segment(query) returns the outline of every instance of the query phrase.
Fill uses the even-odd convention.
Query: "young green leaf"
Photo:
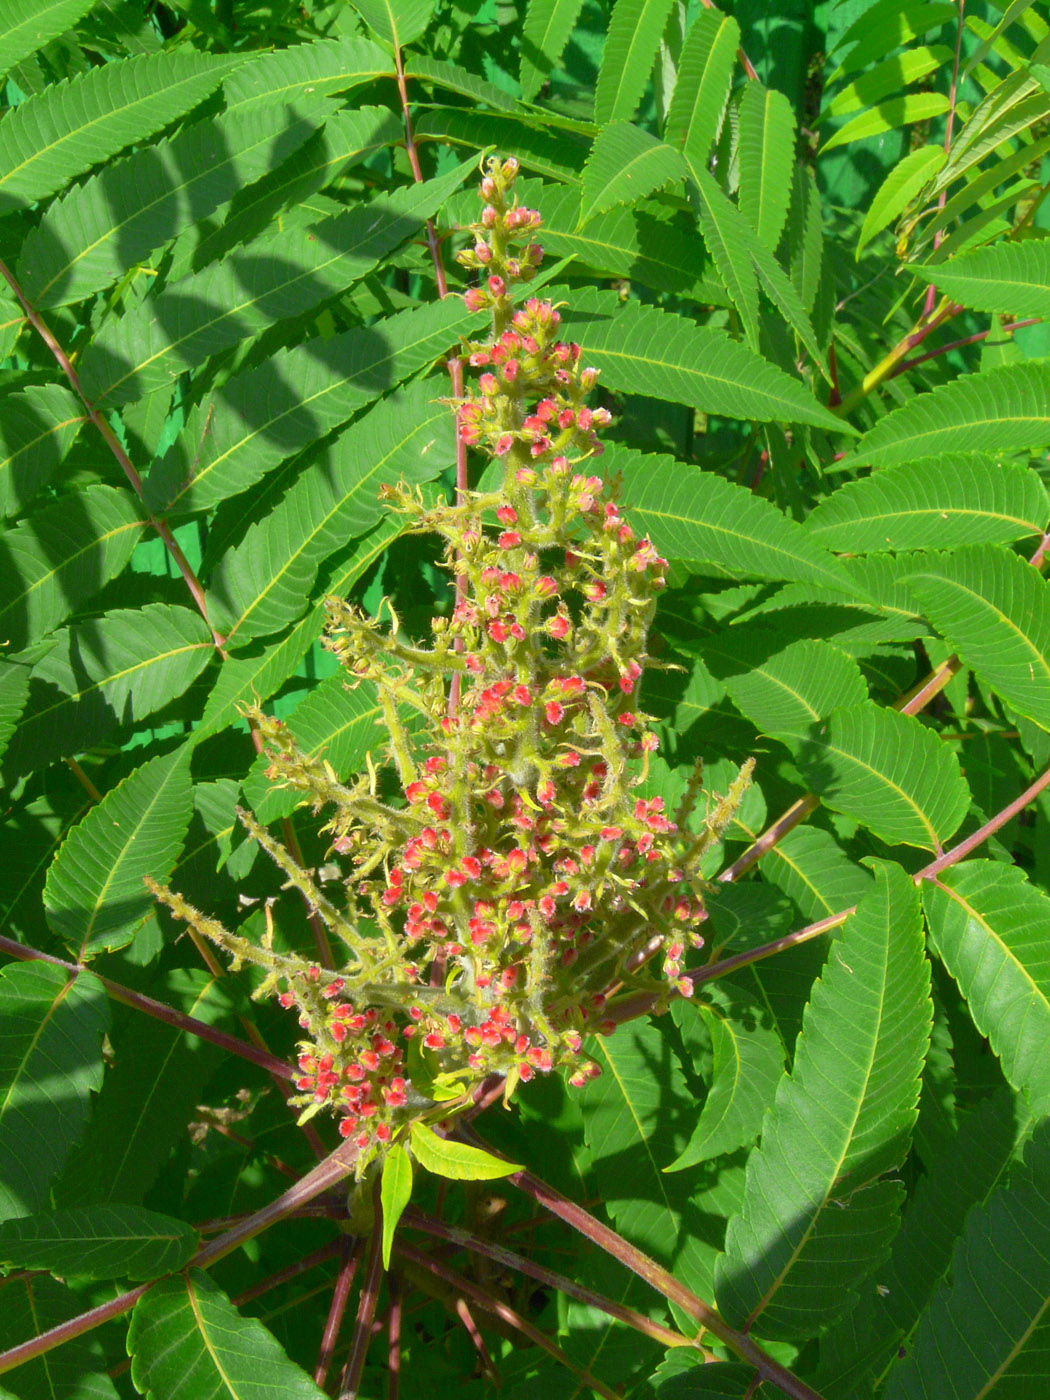
[[[950,105],[947,96],[933,92],[919,92],[887,100],[852,119],[832,135],[821,147],[820,154],[827,155],[831,150],[908,125],[932,120],[948,111]]]
[[[837,93],[818,116],[818,123],[833,117],[840,117],[880,102],[898,93],[901,88],[919,81],[952,59],[952,50],[943,45],[917,47],[884,59],[866,70],[862,76]]]
[[[923,899],[933,947],[959,985],[975,1024],[1000,1058],[1006,1079],[1041,1113],[1050,1105],[1050,960],[1045,933],[1050,915],[1050,898],[1028,882],[1019,867],[974,860],[947,871],[923,887]]]
[[[193,1255],[200,1240],[195,1230],[183,1221],[137,1206],[107,1204],[29,1216],[0,1224],[0,1263],[31,1269],[44,1269],[64,1276],[97,1279],[124,1278],[134,1280],[155,1278],[181,1268]]]
[[[925,613],[967,665],[1019,713],[1050,729],[1050,584],[1018,555],[994,545],[974,545],[946,554],[927,554],[918,568],[906,577],[906,584],[919,600]]]
[[[842,431],[844,424],[827,410],[798,381],[714,328],[700,327],[688,319],[636,302],[621,303],[617,294],[587,288],[575,294],[566,319],[585,347],[587,361],[600,369],[603,383],[609,388],[685,404],[702,411],[746,420],[802,422]]]
[[[689,1011],[703,1019],[711,1038],[713,1056],[712,1083],[686,1148],[664,1171],[675,1172],[754,1143],[784,1068],[785,1048],[768,1012],[753,995],[726,981],[709,983],[693,1003],[673,1003],[676,1020]]]
[[[665,125],[664,136],[669,143],[680,148],[695,168],[705,166],[722,121],[730,91],[740,34],[736,20],[715,10],[701,9],[689,29],[678,65],[678,74]]]
[[[882,468],[944,453],[961,451],[996,453],[1050,445],[1050,383],[1042,366],[1023,362],[960,377],[925,394],[919,394],[885,416],[864,437],[849,460],[838,465],[842,468],[864,464]]]
[[[794,143],[795,117],[789,101],[781,92],[765,88],[761,83],[749,82],[742,92],[739,115],[739,206],[755,233],[771,253],[776,250],[788,211],[794,168]]]
[[[109,1025],[108,1003],[101,983],[87,971],[72,978],[64,970],[39,962],[10,965],[0,970],[0,1220],[29,1214],[47,1206],[50,1183],[79,1143],[89,1113],[91,1093],[100,1087],[103,1075],[102,1038]]]
[[[894,49],[957,18],[957,11],[951,3],[895,3],[873,6],[863,12],[838,38],[833,49],[834,54],[847,50],[828,80],[828,85],[851,73],[868,69]]]
[[[235,57],[215,57],[184,48],[107,63],[44,89],[5,114],[0,127],[0,211],[23,208],[57,191],[74,177],[133,143],[140,142],[201,102],[241,60]]]
[[[686,175],[685,163],[677,150],[655,139],[642,129],[625,121],[614,121],[600,130],[583,171],[579,223],[580,228],[594,217],[620,204],[633,202]]]
[[[949,1400],[1003,1400],[1012,1395],[1036,1395],[1050,1383],[1046,1346],[1047,1310],[1050,1305],[1050,1224],[1046,1204],[1050,1191],[1050,1124],[1044,1122],[1036,1129],[1024,1155],[1024,1161],[984,1206],[971,1211],[952,1259],[951,1281],[942,1284],[922,1319],[907,1357],[893,1370],[886,1393],[887,1400],[922,1400],[935,1394]],[[973,1318],[983,1318],[979,1345],[975,1345]]]
[[[401,1143],[395,1143],[388,1151],[383,1162],[381,1184],[382,1230],[382,1256],[384,1269],[389,1270],[392,1245],[397,1225],[411,1197],[413,1173],[411,1156]]]
[[[413,1155],[422,1167],[436,1175],[455,1180],[494,1180],[524,1169],[521,1165],[502,1160],[476,1147],[441,1137],[424,1124],[416,1122],[411,1125],[409,1143]]]
[[[825,972],[813,989],[790,1075],[782,1080],[763,1124],[761,1142],[749,1158],[742,1212],[729,1222],[725,1251],[715,1271],[718,1309],[730,1323],[772,1337],[810,1336],[854,1305],[856,1285],[883,1259],[897,1225],[901,1187],[877,1178],[903,1161],[916,1115],[921,1070],[930,1032],[929,968],[924,955],[918,893],[903,869],[880,863],[874,886],[832,945]]]
[[[647,84],[672,5],[673,0],[615,0],[595,88],[594,105],[595,120],[601,125],[614,120],[630,120],[634,115]]]
[[[564,50],[571,38],[584,0],[530,0],[522,28],[519,78],[523,98],[528,102],[532,102],[558,65]]]
[[[152,908],[152,897],[142,883],[146,875],[164,881],[175,861],[192,814],[192,790],[189,772],[189,751],[181,748],[146,762],[110,791],[67,836],[48,874],[43,898],[52,929],[75,950],[78,961],[128,943]]]
[[[857,243],[858,256],[871,240],[897,218],[906,209],[944,165],[946,157],[943,147],[926,145],[909,152],[888,174],[868,207]]]
[[[837,710],[800,745],[796,759],[809,784],[827,806],[855,818],[889,844],[901,843],[935,851],[956,831],[968,809],[970,796],[955,753],[916,718],[866,702]]]
[[[255,1318],[241,1316],[225,1294],[201,1271],[195,1270],[159,1282],[136,1303],[128,1335],[128,1348],[132,1358],[132,1377],[138,1392],[152,1400],[171,1400],[182,1394],[190,1377],[194,1395],[222,1395],[224,1400],[323,1400],[323,1394],[305,1372],[293,1363],[270,1332]]]
[[[1038,472],[1017,463],[1002,463],[971,453],[953,453],[898,465],[844,485],[821,501],[806,519],[806,530],[829,549],[853,552],[924,549],[934,542],[940,547],[987,543],[1007,543],[1042,533],[1050,520],[1050,498]]]
[[[30,666],[16,663],[0,662],[0,758],[4,755],[11,738],[16,729],[28,697],[29,688]]]

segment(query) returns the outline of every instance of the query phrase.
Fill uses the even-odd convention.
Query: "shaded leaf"
[[[918,1400],[935,1394],[949,1400],[1004,1400],[1008,1396],[1035,1395],[1050,1382],[1047,1311],[1050,1306],[1050,1219],[1045,1206],[1050,1190],[1050,1123],[1038,1126],[1025,1152],[1024,1161],[985,1206],[972,1210],[952,1259],[951,1282],[941,1285],[922,1319],[907,1357],[893,1372],[886,1392],[887,1400]],[[973,1318],[983,1318],[980,1347],[973,1344]]]
[[[832,944],[824,974],[814,987],[790,1075],[782,1080],[763,1124],[760,1146],[749,1157],[743,1209],[728,1225],[725,1254],[718,1261],[715,1290],[719,1310],[733,1326],[752,1327],[771,1337],[810,1336],[854,1305],[856,1285],[884,1258],[896,1226],[902,1187],[877,1178],[903,1161],[916,1115],[921,1071],[930,1031],[929,968],[925,960],[917,890],[901,868],[880,863],[875,886]]]
[[[57,384],[29,386],[20,393],[0,397],[0,517],[21,511],[34,494],[51,481],[86,420],[83,405],[74,395]]]
[[[1007,1080],[1019,1091],[1024,1092],[1039,1113],[1050,1107],[1050,951],[1045,934],[1050,916],[1050,898],[1028,882],[1020,868],[992,862],[972,860],[943,872],[936,882],[923,883],[923,896],[933,947],[958,984],[974,1022],[999,1057]]]
[[[664,1171],[679,1171],[703,1161],[754,1143],[785,1067],[785,1048],[778,1032],[770,1023],[769,1016],[751,994],[727,982],[712,982],[701,989],[696,1001],[684,1005],[704,1020],[711,1038],[713,1056],[712,1083],[686,1148]]]
[[[563,52],[573,33],[584,0],[531,0],[526,13],[522,29],[519,76],[523,99],[532,102],[557,67]]]
[[[188,750],[178,749],[143,764],[113,789],[69,832],[48,874],[43,898],[52,929],[74,949],[79,960],[127,944],[152,908],[152,897],[142,883],[146,874],[161,882],[170,874],[192,814],[192,797]]]
[[[207,55],[185,49],[140,56],[96,66],[66,81],[53,84],[7,112],[0,123],[0,211],[22,208],[55,192],[75,176],[134,142],[141,142],[204,99],[240,59]]]
[[[835,707],[854,705],[867,699],[867,689],[856,661],[829,643],[815,638],[794,643],[744,670],[738,665],[743,658],[737,655],[736,674],[726,678],[727,689],[734,704],[764,733],[787,740],[800,740],[806,737],[815,721],[825,718]]]
[[[197,1232],[180,1220],[135,1206],[101,1205],[25,1217],[0,1224],[0,1259],[4,1264],[51,1271],[65,1277],[149,1279],[176,1271],[191,1258],[198,1244]]]
[[[0,637],[14,652],[39,639],[89,599],[128,563],[145,523],[138,503],[129,491],[94,484],[45,507],[0,537]]]
[[[0,75],[5,75],[15,66],[76,23],[94,5],[94,0],[40,0],[29,9],[19,0],[4,0],[0,7]]]
[[[0,1219],[32,1213],[47,1205],[50,1182],[80,1142],[89,1112],[91,1093],[99,1088],[103,1075],[102,1038],[110,1020],[104,989],[93,975],[84,971],[72,979],[64,970],[37,961],[0,968]]]
[[[62,1345],[3,1375],[10,1389],[0,1390],[4,1400],[118,1400],[119,1393],[106,1371],[106,1353],[95,1335],[76,1336]],[[5,1348],[22,1343],[72,1319],[83,1307],[81,1299],[61,1282],[44,1275],[25,1275],[6,1284],[4,1291],[5,1306],[0,1313],[0,1345]]]
[[[332,40],[318,40],[252,56],[236,68],[223,82],[228,111],[294,103],[305,96],[342,93],[383,76],[394,76],[393,58],[371,40],[360,36]]]

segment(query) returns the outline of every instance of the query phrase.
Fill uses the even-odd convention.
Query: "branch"
[[[341,1264],[323,1334],[314,1375],[315,1384],[320,1388],[324,1388],[353,1280],[360,1257],[360,1242],[344,1235],[339,1242]]]

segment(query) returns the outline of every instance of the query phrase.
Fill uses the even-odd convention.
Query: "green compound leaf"
[[[645,454],[611,443],[604,457],[610,471],[624,471],[623,501],[660,552],[672,558],[717,563],[734,576],[787,579],[819,583],[839,591],[844,602],[859,591],[834,557],[811,544],[802,527],[765,500],[713,473],[663,455]]]
[[[622,305],[617,294],[586,288],[574,294],[566,319],[583,347],[585,362],[599,368],[606,387],[673,402],[732,418],[763,421],[790,421],[813,424],[841,432],[845,425],[822,407],[802,384],[715,328],[702,328],[683,317],[632,301]]]
[[[698,13],[686,37],[678,67],[678,74],[665,125],[665,140],[680,149],[697,169],[705,166],[722,121],[728,99],[741,31],[735,19],[706,8]]]
[[[701,1017],[710,1035],[713,1055],[712,1084],[685,1150],[665,1171],[674,1172],[754,1143],[784,1069],[785,1053],[783,1042],[768,1013],[755,996],[725,981],[706,985],[695,1002],[673,1004],[678,1020],[677,1007]]]
[[[579,223],[581,227],[594,217],[620,204],[631,203],[686,175],[686,166],[679,152],[626,121],[616,121],[603,128],[596,138],[582,174],[581,205]]]
[[[999,1057],[1006,1078],[1015,1089],[1024,1093],[1037,1112],[1046,1112],[1050,1104],[1050,954],[1046,934],[1050,912],[1050,898],[1028,882],[1020,868],[986,861],[971,861],[944,872],[935,883],[923,884],[923,900],[934,949],[958,984],[974,1022]]]
[[[208,56],[183,49],[171,52],[146,55],[108,63],[46,88],[6,113],[0,123],[0,211],[22,208],[57,191],[77,175],[134,143],[141,142],[207,97],[240,59]]]
[[[192,1227],[177,1219],[137,1206],[105,1204],[25,1217],[0,1224],[0,1261],[6,1265],[47,1270],[63,1276],[97,1279],[125,1278],[133,1280],[155,1278],[181,1268],[195,1253],[199,1237]]]
[[[363,37],[305,43],[255,56],[234,70],[224,83],[228,111],[239,109],[255,112],[262,107],[280,107],[317,94],[332,95],[345,92],[383,76],[393,76],[395,70],[392,56],[372,41]]]
[[[519,77],[523,98],[531,103],[558,66],[563,52],[571,38],[584,0],[530,0],[522,28],[521,51]]]
[[[93,6],[96,0],[43,0],[28,8],[19,0],[3,0],[0,4],[0,76],[5,75],[15,66],[71,27]]]
[[[924,613],[971,669],[1021,714],[1050,729],[1050,584],[1018,555],[993,545],[975,545],[944,555],[927,555],[922,569],[906,577],[906,584],[922,605]]]
[[[209,585],[214,620],[236,645],[254,635],[269,633],[300,615],[307,603],[317,571],[327,557],[380,522],[385,526],[391,519],[378,496],[380,484],[401,479],[414,485],[434,478],[455,461],[453,428],[447,403],[440,401],[445,386],[432,379],[420,381],[384,400],[342,433],[319,459],[312,461],[274,509],[248,531],[242,543],[224,555]]]
[[[1019,242],[1001,242],[965,253],[947,263],[913,267],[916,274],[931,282],[942,292],[969,309],[1047,318],[1050,314],[1050,249],[1040,240]]]
[[[507,1162],[471,1145],[442,1138],[426,1125],[416,1122],[411,1125],[409,1142],[412,1154],[422,1167],[433,1174],[453,1180],[491,1180],[503,1177],[524,1169],[521,1165]]]
[[[788,212],[794,171],[794,145],[795,117],[790,103],[783,93],[768,89],[758,82],[748,82],[742,93],[739,114],[739,207],[758,237],[771,253],[776,250]]]
[[[389,1269],[392,1246],[397,1225],[411,1197],[413,1176],[412,1159],[405,1147],[396,1142],[388,1151],[383,1163],[380,1196],[382,1211],[382,1247],[383,1269]]]
[[[147,762],[108,793],[67,836],[47,876],[43,899],[51,927],[83,959],[127,944],[152,908],[152,898],[142,882],[147,874],[162,882],[172,870],[190,820],[193,806],[188,749],[181,748]]]
[[[756,659],[755,664],[726,679],[727,690],[736,707],[755,724],[759,731],[786,740],[806,740],[815,721],[825,718],[836,707],[859,704],[869,697],[857,661],[829,643],[818,639],[803,639],[764,659]],[[737,656],[736,669],[743,658]]]
[[[388,44],[400,48],[418,38],[427,29],[434,7],[434,0],[352,0],[353,6],[376,35]]]
[[[185,1275],[162,1280],[141,1298],[133,1311],[127,1344],[132,1357],[132,1378],[138,1391],[152,1400],[195,1400],[206,1395],[226,1400],[323,1400],[323,1394],[309,1377],[289,1359],[277,1341],[257,1319],[241,1316],[225,1294],[202,1271],[192,1270]]]
[[[5,534],[3,556],[0,560],[0,637],[13,653],[38,640],[91,598],[107,582],[121,572],[129,560],[143,530],[144,520],[139,504],[130,491],[93,484],[41,509]]]
[[[474,168],[472,159],[438,179],[404,188],[316,223],[287,230],[276,229],[196,277],[175,283],[131,313],[108,321],[84,353],[80,368],[82,386],[90,399],[118,405],[165,385],[185,369],[198,367],[202,360],[286,318],[303,314],[343,291],[373,268],[383,255],[414,235]]]
[[[139,609],[121,609],[59,631],[48,654],[32,668],[27,708],[13,735],[7,766],[12,772],[28,772],[62,756],[70,756],[91,747],[120,726],[137,722],[181,695],[215,655],[211,633],[199,614],[183,607],[150,602]]]
[[[357,328],[323,341],[312,340],[271,356],[264,364],[232,377],[187,414],[186,424],[176,441],[151,471],[144,488],[147,505],[166,514],[194,512],[240,493],[275,466],[346,421],[364,405],[449,352],[461,334],[469,334],[482,318],[465,310],[460,299],[454,297],[394,314],[375,327]]]
[[[924,549],[933,541],[943,547],[983,543],[1007,543],[1042,533],[1050,519],[1050,497],[1037,471],[1016,463],[999,463],[973,454],[957,453],[899,465],[848,483],[820,502],[806,520],[806,530],[826,548],[854,553]]]
[[[600,124],[619,119],[631,120],[642,98],[674,0],[616,0],[609,26],[595,88],[594,107],[595,120]]]
[[[103,1075],[102,1038],[109,1025],[108,1002],[100,981],[86,971],[71,979],[64,970],[37,962],[6,966],[0,972],[0,1219],[26,1215],[47,1206],[49,1186],[79,1142],[88,1117],[91,1093],[100,1087]]]
[[[798,749],[797,762],[809,785],[827,806],[855,818],[887,843],[903,843],[936,852],[957,829],[968,809],[970,797],[956,754],[917,718],[867,702],[835,710]]]
[[[189,126],[169,140],[151,144],[72,189],[50,205],[39,225],[27,236],[18,263],[18,276],[27,299],[39,309],[70,304],[107,287],[195,222],[205,219],[240,190],[289,158],[322,121],[328,105],[316,98],[303,100],[300,111],[279,106],[222,114]]]
[[[866,434],[852,456],[838,466],[867,464],[881,468],[949,452],[1003,452],[1050,445],[1050,367],[1041,363],[1017,363],[967,375],[915,397],[887,415]]]
[[[926,122],[947,112],[950,106],[948,98],[942,94],[920,92],[889,99],[862,113],[848,122],[821,147],[820,154],[825,155],[833,149],[918,122]]]
[[[20,393],[4,395],[0,400],[0,517],[20,512],[32,497],[51,481],[87,419],[82,403],[64,387],[52,384],[31,386]]]
[[[832,944],[824,973],[812,990],[790,1075],[782,1080],[762,1126],[761,1144],[749,1158],[742,1211],[729,1222],[725,1251],[715,1270],[718,1309],[731,1324],[774,1338],[814,1335],[854,1305],[856,1287],[884,1257],[898,1222],[902,1186],[876,1179],[903,1161],[916,1115],[921,1072],[930,1034],[929,967],[924,955],[918,893],[906,873],[895,865],[879,864],[875,886]]]
[[[952,1259],[951,1281],[942,1284],[921,1320],[906,1359],[893,1371],[886,1394],[887,1400],[925,1400],[933,1395],[948,1400],[1001,1400],[1044,1393],[1050,1383],[1050,1216],[1045,1205],[1050,1194],[1050,1124],[1044,1122],[1036,1129],[1024,1155],[1024,1161],[988,1201],[971,1212]],[[973,1321],[981,1318],[980,1345],[975,1344]]]

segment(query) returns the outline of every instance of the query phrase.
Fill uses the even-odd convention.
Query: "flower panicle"
[[[659,1009],[693,989],[684,968],[687,951],[702,945],[706,915],[700,859],[741,800],[748,769],[699,835],[679,829],[660,796],[642,792],[659,742],[641,703],[648,635],[669,567],[647,536],[637,534],[611,485],[592,469],[611,413],[587,402],[599,379],[578,344],[564,337],[562,308],[536,297],[513,300],[541,264],[540,215],[514,198],[517,161],[491,159],[481,182],[482,210],[457,261],[480,276],[465,303],[490,315],[489,332],[462,347],[476,380],[454,407],[458,437],[500,472],[500,486],[434,506],[402,483],[385,486],[382,497],[417,529],[438,533],[457,587],[450,615],[434,618],[427,647],[404,638],[396,618],[385,628],[341,600],[330,600],[327,643],[356,683],[376,689],[388,758],[348,787],[321,757],[304,754],[284,726],[258,715],[274,781],[291,786],[315,811],[325,810],[340,875],[333,895],[306,884],[309,903],[349,948],[347,966],[332,970],[259,948],[253,956],[302,1030],[297,1087],[305,1114],[329,1109],[367,1162],[421,1112],[500,1074],[509,1088],[560,1068],[578,1086],[599,1073],[584,1044],[590,1034],[613,1033],[616,999],[651,994]],[[287,875],[284,858],[269,837],[263,844]],[[226,950],[243,958],[230,934]]]

